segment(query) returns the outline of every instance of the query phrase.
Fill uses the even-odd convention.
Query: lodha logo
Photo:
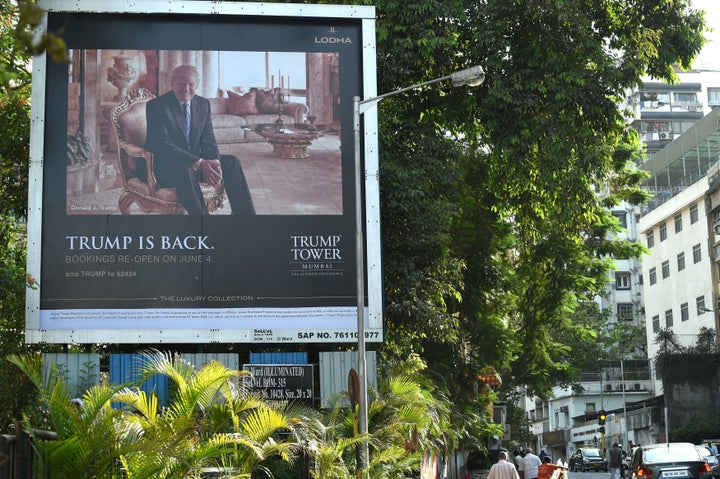
[[[351,44],[352,40],[348,37],[315,37],[315,44]]]
[[[336,31],[335,27],[330,27],[326,35],[319,37],[315,36],[315,44],[352,44],[352,41],[350,37],[345,37],[339,36],[337,31]]]

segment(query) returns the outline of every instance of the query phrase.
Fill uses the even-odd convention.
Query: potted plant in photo
[[[98,178],[99,164],[93,159],[94,147],[92,139],[79,130],[75,131],[71,130],[68,134],[67,139],[66,157],[67,167],[67,188],[69,196],[76,196],[80,194],[86,194],[95,192],[95,185]]]

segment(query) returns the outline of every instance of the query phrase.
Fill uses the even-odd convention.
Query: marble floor
[[[312,142],[308,148],[309,158],[290,159],[273,157],[273,147],[267,142],[254,142],[226,145],[220,145],[221,153],[235,155],[241,160],[257,215],[342,215],[342,172],[339,135],[335,134],[324,134]],[[122,186],[112,167],[106,167],[95,193],[67,198],[66,214],[120,214],[117,205]],[[104,162],[110,166],[114,161],[114,153],[108,152],[104,157]],[[224,207],[213,214],[231,214],[230,204],[226,203]],[[145,214],[134,204],[131,208],[131,214]]]

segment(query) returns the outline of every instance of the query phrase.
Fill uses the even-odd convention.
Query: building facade
[[[694,345],[702,327],[716,330],[717,274],[713,274],[713,265],[717,257],[715,239],[712,229],[713,219],[707,214],[717,211],[717,206],[709,207],[711,195],[708,173],[716,177],[718,154],[718,110],[713,110],[667,147],[641,166],[653,175],[645,183],[646,189],[654,193],[654,197],[644,210],[639,222],[640,237],[650,252],[643,258],[642,269],[645,280],[645,308],[648,355],[651,360],[664,345],[656,343],[657,334],[664,329],[672,331],[677,338],[679,345],[685,347]],[[662,394],[662,385],[659,377],[653,374],[656,394]]]

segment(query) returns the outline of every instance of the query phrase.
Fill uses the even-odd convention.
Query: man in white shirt
[[[498,462],[491,466],[487,479],[520,479],[516,468],[514,464],[508,462],[508,456],[506,451],[500,451],[498,454]]]
[[[538,475],[538,469],[541,463],[541,461],[538,456],[533,454],[532,449],[526,447],[525,452],[523,459],[523,467],[524,471],[525,479],[537,479]]]

